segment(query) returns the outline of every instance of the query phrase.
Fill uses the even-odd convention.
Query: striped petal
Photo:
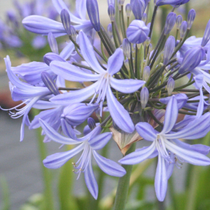
[[[125,169],[121,166],[115,162],[100,155],[95,151],[93,151],[93,155],[98,165],[101,169],[102,171],[111,176],[120,177],[124,176],[126,173]]]
[[[157,155],[155,145],[153,142],[149,147],[145,147],[137,150],[127,155],[118,161],[120,163],[126,165],[132,165],[137,164],[149,158],[154,157],[153,153]]]
[[[85,60],[92,69],[98,73],[104,73],[106,72],[100,65],[96,58],[92,45],[89,40],[87,36],[86,36],[84,32],[80,31],[79,36],[79,41],[81,52]]]
[[[199,165],[203,166],[210,165],[210,159],[202,153],[191,150],[186,149],[182,147],[180,147],[168,141],[165,141],[165,144],[168,150],[169,150],[177,156],[183,160],[194,165]]]
[[[78,144],[81,143],[73,139],[65,137],[60,134],[56,131],[47,123],[41,119],[40,120],[40,124],[43,130],[48,137],[52,140],[56,142],[61,144],[65,144],[70,145]]]
[[[111,77],[110,81],[110,85],[116,90],[123,93],[132,93],[140,89],[145,83],[145,81],[132,79],[116,79],[112,77]]]
[[[52,61],[50,64],[50,67],[53,72],[58,75],[66,79],[66,80],[78,82],[96,81],[100,78],[100,75],[96,74],[92,74],[86,73],[79,68],[67,62],[56,61]]]
[[[82,151],[83,147],[84,147],[82,143],[81,145],[80,145],[75,148],[71,150],[70,151],[57,153],[47,156],[43,161],[44,166],[51,169],[56,169],[62,166],[69,160],[77,154]]]
[[[166,195],[167,187],[168,177],[167,177],[165,161],[164,158],[160,157],[162,156],[160,154],[158,157],[158,162],[156,171],[155,180],[155,189],[156,195],[158,199],[158,200],[162,202],[164,199]]]
[[[85,171],[84,173],[84,177],[85,179],[86,185],[89,191],[94,198],[95,199],[97,199],[98,195],[98,187],[97,182],[95,178],[91,164],[88,164],[88,166]]]
[[[110,87],[108,85],[108,90],[106,95],[108,108],[109,108],[110,115],[111,115],[114,121],[119,128],[128,133],[132,133],[134,130],[134,125],[127,110],[119,103],[113,94]]]
[[[116,49],[113,55],[109,57],[111,58],[108,59],[108,68],[107,70],[110,75],[113,75],[118,72],[121,68],[123,64],[124,58],[123,50],[119,48],[117,49]]]
[[[150,141],[155,141],[156,137],[158,132],[149,124],[145,122],[141,122],[136,125],[136,129],[140,136],[144,138],[145,140]]]

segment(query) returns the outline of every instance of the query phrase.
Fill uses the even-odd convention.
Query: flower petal
[[[201,117],[197,119],[197,118],[193,121],[192,121],[186,126],[181,130],[175,133],[164,134],[167,139],[181,139],[179,138],[188,139],[195,139],[203,137],[209,132],[210,128],[210,113],[207,113],[201,116]]]
[[[99,79],[100,77],[100,75],[96,74],[92,74],[86,73],[79,68],[67,62],[56,61],[52,61],[50,64],[51,70],[56,74],[66,79],[66,80],[78,82],[95,81]]]
[[[106,71],[101,67],[96,58],[92,45],[87,37],[83,31],[80,31],[79,36],[79,42],[82,55],[83,56],[85,60],[92,69],[98,73],[105,73]]]
[[[135,151],[127,155],[118,161],[120,163],[126,165],[132,165],[137,164],[151,157],[155,157],[152,155],[157,152],[156,151],[155,144],[153,143],[148,147],[144,147],[140,149],[138,149]]]
[[[158,157],[158,162],[156,170],[155,181],[155,187],[156,195],[159,201],[163,201],[166,195],[167,187],[168,177],[167,179],[166,167],[164,158],[160,157],[162,156],[160,154]]]
[[[67,43],[67,44],[61,52],[60,55],[64,60],[66,60],[70,57],[73,52],[75,48],[74,43],[72,42],[71,42]]]
[[[85,179],[86,185],[89,191],[94,198],[95,199],[97,199],[98,195],[98,187],[97,182],[94,175],[91,164],[89,163],[87,168],[86,169],[84,173],[84,177]]]
[[[98,135],[94,138],[93,138],[88,141],[90,145],[94,150],[98,150],[103,148],[108,142],[111,138],[112,137],[112,133],[110,132],[105,132],[107,133],[103,133],[99,135]]]
[[[108,90],[106,95],[108,108],[109,108],[110,114],[112,117],[117,126],[124,131],[128,133],[132,133],[134,130],[134,125],[127,110],[119,103],[113,94],[110,87],[108,85]]]
[[[168,150],[169,150],[183,160],[194,165],[201,165],[203,166],[210,165],[210,159],[206,156],[198,152],[192,150],[188,150],[182,147],[180,147],[168,141],[165,141],[165,144]]]
[[[140,136],[144,138],[145,140],[150,141],[154,141],[156,138],[158,132],[148,123],[144,122],[139,122],[141,123],[136,124],[136,129]]]
[[[103,171],[107,174],[111,176],[121,177],[125,175],[126,173],[125,169],[121,166],[115,162],[100,155],[95,151],[93,151],[93,155],[98,165],[101,169]]]
[[[168,104],[167,105],[166,111],[165,113],[164,126],[162,131],[160,132],[163,133],[167,133],[171,131],[175,124],[178,116],[178,110],[177,101],[175,97],[176,96],[172,96]]]
[[[43,130],[48,137],[52,140],[56,142],[61,144],[65,144],[70,145],[79,144],[80,142],[70,138],[65,137],[60,134],[56,131],[47,123],[41,119],[40,120],[40,125],[41,125]]]
[[[123,93],[132,93],[140,89],[145,83],[145,81],[132,79],[116,79],[112,77],[111,77],[110,81],[110,85],[116,90]]]
[[[63,165],[69,160],[81,151],[82,151],[83,147],[84,147],[82,143],[81,145],[80,145],[73,149],[69,151],[57,153],[47,156],[43,161],[44,166],[51,169],[56,169],[62,166]]]
[[[110,75],[113,75],[118,72],[121,68],[123,64],[124,59],[124,55],[122,49],[119,48],[115,50],[114,54],[111,54],[113,55],[109,57],[108,62],[108,66],[107,70]]]
[[[50,101],[56,104],[64,105],[68,105],[72,103],[77,103],[81,102],[85,100],[91,96],[95,93],[96,93],[96,89],[99,83],[95,83],[87,87],[80,90],[71,91],[67,93],[58,95],[54,97],[51,98]]]

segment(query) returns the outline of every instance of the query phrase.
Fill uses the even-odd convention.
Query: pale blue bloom
[[[119,161],[122,164],[131,165],[139,163],[149,158],[152,158],[158,156],[158,163],[156,171],[155,182],[155,189],[158,200],[163,201],[165,197],[167,189],[167,183],[172,173],[173,168],[174,164],[179,166],[179,162],[188,162],[195,165],[210,165],[210,159],[206,155],[209,151],[209,147],[202,145],[189,145],[177,139],[195,139],[200,138],[204,136],[209,132],[210,128],[210,113],[207,113],[194,120],[187,121],[186,119],[178,131],[173,131],[178,115],[178,106],[177,101],[175,96],[171,96],[169,103],[168,101],[165,117],[164,124],[163,128],[161,132],[156,131],[151,125],[145,122],[141,122],[136,125],[136,129],[140,136],[142,136],[145,140],[153,142],[150,146],[139,149],[132,153],[126,156]]]
[[[110,58],[109,57],[108,63],[107,70],[104,70],[100,65],[97,60],[92,46],[86,35],[81,31],[79,35],[79,41],[80,45],[81,53],[88,65],[96,72],[94,73],[85,72],[67,62],[66,63],[57,61],[53,61],[50,66],[51,66],[51,70],[67,80],[79,82],[90,81],[97,81],[89,86],[83,89],[74,91],[70,91],[69,93],[61,94],[60,96],[52,97],[50,100],[54,103],[58,104],[67,105],[70,103],[76,103],[81,102],[93,96],[91,101],[92,103],[97,96],[96,104],[100,104],[101,112],[102,115],[102,110],[103,102],[106,98],[109,111],[115,123],[124,131],[130,133],[134,132],[134,126],[129,114],[126,110],[115,97],[112,92],[111,87],[120,92],[125,93],[132,93],[140,89],[145,82],[140,80],[128,79],[116,79],[112,76],[119,71],[123,64],[124,58],[122,50],[118,48]]]
[[[108,142],[112,138],[112,133],[108,132],[100,134],[101,130],[100,124],[91,131],[83,137],[74,139],[67,137],[62,136],[58,133],[44,121],[40,120],[40,123],[46,135],[52,140],[63,145],[79,145],[73,149],[69,151],[62,152],[56,153],[47,157],[47,158],[43,160],[44,166],[51,169],[55,169],[60,167],[76,155],[82,152],[81,156],[75,164],[74,163],[75,173],[78,174],[77,180],[83,172],[84,174],[85,181],[88,189],[94,198],[97,199],[98,193],[98,187],[93,171],[91,161],[92,163],[92,155],[96,162],[103,172],[108,174],[112,176],[121,177],[126,173],[125,169],[117,163],[98,154],[97,151],[103,148]]]

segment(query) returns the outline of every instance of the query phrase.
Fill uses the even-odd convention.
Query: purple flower
[[[67,62],[66,63],[57,61],[53,61],[50,66],[52,71],[63,77],[68,80],[73,81],[79,82],[90,81],[97,81],[89,86],[83,89],[75,91],[71,91],[68,93],[57,96],[51,99],[52,102],[58,104],[66,105],[70,103],[76,103],[81,102],[87,99],[93,95],[92,102],[97,98],[96,103],[100,105],[100,110],[102,115],[102,110],[103,102],[106,97],[109,111],[115,123],[124,131],[130,133],[134,132],[134,126],[129,114],[126,110],[115,97],[112,92],[111,87],[118,91],[125,93],[132,93],[139,89],[145,82],[140,80],[128,79],[120,80],[113,77],[121,68],[124,60],[123,52],[121,49],[117,49],[111,57],[109,58],[108,63],[107,70],[103,69],[98,62],[95,56],[93,48],[91,44],[86,35],[82,32],[80,32],[79,37],[79,41],[80,45],[81,53],[87,63],[95,72],[93,73],[85,72]]]
[[[73,149],[69,151],[56,153],[47,157],[47,158],[43,160],[44,166],[51,169],[55,169],[60,167],[76,155],[82,152],[81,156],[75,164],[74,163],[75,173],[78,174],[77,180],[83,172],[84,174],[85,181],[88,189],[94,198],[97,199],[98,193],[98,187],[93,171],[91,163],[93,157],[98,165],[105,173],[109,175],[118,177],[122,177],[126,172],[124,168],[113,161],[102,156],[97,153],[97,151],[103,148],[108,142],[112,138],[112,133],[108,132],[100,134],[101,130],[100,125],[96,126],[93,130],[83,137],[78,139],[78,138],[74,139],[62,136],[58,133],[44,121],[40,120],[40,123],[46,135],[52,140],[63,145],[79,145]]]
[[[150,29],[146,26],[144,22],[140,20],[133,20],[129,26],[126,32],[128,40],[132,43],[138,44],[142,43],[147,40],[149,33]]]
[[[167,106],[163,128],[161,132],[156,131],[149,123],[141,122],[136,125],[136,129],[140,136],[142,136],[145,140],[153,142],[150,146],[139,149],[132,153],[126,156],[119,161],[122,164],[131,165],[139,163],[146,159],[151,158],[158,156],[158,163],[156,171],[155,180],[155,189],[158,200],[163,201],[165,197],[167,189],[167,184],[168,180],[171,176],[174,165],[179,166],[179,162],[183,162],[185,161],[195,165],[210,165],[210,159],[206,155],[209,151],[209,147],[202,145],[189,145],[178,140],[179,139],[193,139],[200,138],[204,136],[209,132],[210,128],[210,113],[207,113],[200,117],[192,121],[192,120],[186,125],[176,132],[173,131],[178,115],[178,107],[176,98],[172,96]]]

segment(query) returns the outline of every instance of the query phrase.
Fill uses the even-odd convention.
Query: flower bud
[[[89,126],[92,131],[96,126],[95,120],[91,117],[88,117],[87,121],[88,125]]]
[[[57,55],[59,53],[58,48],[57,42],[52,32],[51,31],[48,35],[48,42],[52,52],[56,53]]]
[[[173,78],[171,76],[168,80],[166,88],[169,96],[170,95],[171,95],[173,91],[175,86],[175,82]]]
[[[167,65],[174,51],[175,47],[175,38],[173,36],[169,36],[166,42],[164,49],[163,60],[163,64],[166,65]]]
[[[141,20],[142,18],[142,16],[144,12],[145,7],[145,3],[144,0],[131,0],[130,4],[131,6],[132,11],[135,17],[135,19]]]
[[[110,18],[111,21],[113,22],[115,19],[115,7],[113,5],[109,5],[108,8],[108,14]]]
[[[164,35],[165,35],[169,34],[173,27],[174,27],[176,20],[176,14],[174,12],[170,12],[167,17],[166,20],[164,31]]]
[[[142,22],[143,20],[146,24],[147,20],[147,14],[145,12],[142,17]]]
[[[146,106],[149,99],[149,92],[147,88],[145,87],[143,87],[140,93],[140,96],[141,106],[143,110]]]
[[[195,69],[200,63],[205,56],[205,51],[202,47],[198,46],[200,47],[196,47],[192,48],[185,53],[184,56],[184,57],[180,66],[179,73],[184,73],[191,70]]]
[[[151,67],[147,66],[144,68],[143,75],[143,79],[144,81],[148,81],[148,80],[150,76],[150,68]]]
[[[55,83],[52,79],[50,75],[50,74],[45,71],[41,73],[41,78],[46,87],[50,90],[52,94],[56,95],[60,94],[59,93],[58,89]]]
[[[124,4],[125,0],[118,0],[118,4],[121,6]]]
[[[127,17],[130,17],[131,15],[131,9],[132,11],[131,6],[130,4],[127,4],[125,8]]]
[[[75,27],[71,25],[70,27],[69,34],[72,38],[75,42],[76,40],[77,33]]]
[[[75,103],[77,104],[72,104],[64,108],[62,116],[62,118],[66,118],[65,119],[70,125],[75,126],[79,125],[85,121],[97,108],[98,110],[98,106],[97,104],[93,104],[87,105],[83,103]]]
[[[97,32],[100,31],[100,25],[99,12],[97,0],[87,0],[86,2],[86,6],[89,18],[93,26],[93,27]]]
[[[183,21],[180,27],[180,38],[183,39],[186,33],[187,29],[187,22],[185,21]]]
[[[181,15],[178,15],[176,18],[176,23],[177,29],[179,29],[181,25],[183,19]]]
[[[126,58],[130,59],[131,45],[127,38],[126,38],[124,39],[123,40],[122,47],[124,54],[126,57]]]
[[[191,28],[195,18],[196,14],[195,10],[193,9],[191,9],[188,14],[187,21],[187,28],[190,29]]]
[[[202,41],[201,46],[203,46],[204,47],[210,39],[210,20],[209,20],[206,27]]]
[[[111,38],[113,34],[112,29],[112,24],[110,24],[112,23],[108,24],[107,29],[108,34],[110,38]]]
[[[70,30],[71,24],[69,12],[65,9],[63,9],[60,14],[62,25],[63,23],[64,29],[65,29],[67,34],[70,35]]]
[[[127,29],[126,33],[127,35],[128,40],[132,43],[138,44],[142,43],[147,40],[149,33],[150,29],[146,26],[144,22],[140,20],[133,20]]]

